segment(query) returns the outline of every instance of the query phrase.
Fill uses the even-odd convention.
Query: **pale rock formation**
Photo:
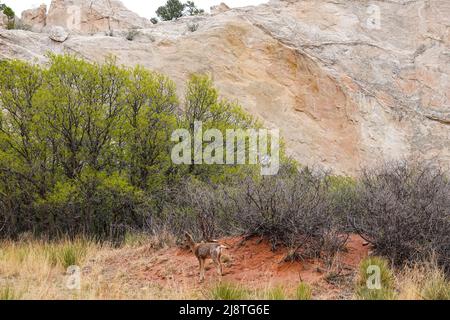
[[[90,33],[109,32],[115,30],[124,30],[134,28],[141,28],[148,27],[152,24],[145,19],[130,11],[123,5],[121,1],[115,0],[52,0],[47,17],[47,26],[60,26],[72,32],[85,33]]]
[[[38,7],[38,8],[26,10],[22,12],[21,19],[22,24],[30,27],[32,31],[39,32],[43,30],[46,25],[47,7],[44,3]]]
[[[49,38],[54,41],[59,42],[63,42],[68,38],[69,34],[63,27],[57,26],[52,26],[49,31]]]
[[[2,12],[0,10],[0,29],[6,29],[8,21],[8,19],[6,15]]]
[[[230,6],[229,8],[225,3],[221,2],[219,5],[213,6],[210,9],[211,14],[213,15],[222,13],[230,10]]]
[[[338,173],[357,174],[361,166],[372,165],[382,160],[411,158],[438,160],[447,169],[450,165],[450,0],[417,1],[389,0],[304,0],[300,1],[273,1],[264,5],[236,9],[210,16],[188,17],[172,22],[163,22],[141,31],[136,41],[127,41],[123,35],[109,37],[102,35],[91,36],[73,35],[63,43],[51,42],[46,35],[21,31],[0,31],[0,58],[20,58],[45,62],[47,50],[72,53],[94,61],[102,61],[107,55],[115,54],[121,64],[132,65],[138,64],[168,74],[177,84],[180,94],[190,73],[199,72],[210,74],[223,96],[240,102],[247,111],[263,121],[267,127],[280,129],[289,153],[301,163],[309,165],[321,165]],[[187,32],[185,24],[193,21],[199,24],[197,32]]]

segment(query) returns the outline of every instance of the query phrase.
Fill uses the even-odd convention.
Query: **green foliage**
[[[201,121],[203,131],[213,128],[219,130],[224,137],[227,129],[237,129],[258,128],[260,125],[253,120],[238,104],[219,98],[219,91],[213,86],[211,78],[206,75],[192,74],[188,82],[185,97],[185,114],[182,120],[182,127],[189,128],[192,138],[195,134],[194,126],[196,121]],[[230,175],[236,175],[236,167],[220,165],[221,164],[200,165],[190,165],[188,169],[188,174],[195,175],[204,181],[209,179],[216,182],[221,181]],[[192,146],[192,163],[194,163],[194,152]],[[246,155],[248,152],[248,148],[246,148]],[[204,146],[205,149],[207,143]]]
[[[11,300],[16,300],[20,299],[20,295],[16,293],[12,286],[5,285],[7,286],[2,286],[0,289],[0,300],[4,301]]]
[[[247,297],[247,293],[246,290],[236,285],[230,283],[222,282],[212,288],[211,293],[211,298],[214,300],[243,300]]]
[[[27,231],[55,236],[63,234],[75,235],[82,233],[101,238],[123,239],[128,228],[142,230],[151,216],[160,215],[166,202],[172,200],[166,193],[167,188],[176,187],[180,180],[190,176],[201,181],[221,181],[246,170],[239,166],[197,165],[174,165],[171,160],[171,133],[178,128],[189,128],[197,120],[205,121],[205,127],[219,128],[223,133],[228,128],[246,128],[254,123],[238,104],[219,99],[218,93],[208,76],[193,75],[187,85],[185,108],[181,107],[174,83],[165,76],[140,67],[126,68],[118,65],[112,56],[103,63],[92,63],[70,55],[49,55],[49,62],[45,67],[17,60],[3,61],[0,65],[0,105],[3,111],[0,115],[0,220],[6,222],[1,236],[14,236]]]
[[[165,6],[161,6],[157,9],[156,13],[162,20],[166,21],[170,20],[177,19],[183,16],[183,11],[185,7],[179,0],[168,0]]]
[[[83,261],[86,256],[88,243],[86,240],[78,239],[74,241],[65,241],[59,244],[49,244],[45,246],[45,252],[49,261],[51,265],[56,266],[60,266],[65,269],[71,266],[78,266],[82,265]]]
[[[271,289],[266,292],[266,299],[269,300],[286,300],[286,296],[283,287],[279,286],[278,286]]]
[[[4,4],[0,4],[0,12],[3,12],[6,16],[8,20],[6,26],[6,27],[8,30],[15,29],[15,12],[8,6]]]
[[[311,287],[307,284],[303,282],[298,285],[298,286],[295,293],[295,298],[298,300],[311,300],[312,298],[312,292]]]
[[[187,1],[185,5],[185,11],[186,15],[192,16],[202,14],[204,13],[204,10],[202,9],[197,8],[194,2],[192,1]]]
[[[177,0],[168,0],[165,5],[158,8],[156,12],[158,16],[164,21],[167,21],[177,19],[185,15],[190,16],[198,15],[204,13],[204,10],[197,8],[193,1],[188,1],[184,4]],[[154,20],[151,22],[155,24]]]
[[[358,282],[357,280],[356,296],[360,299],[365,300],[391,300],[395,298],[395,279],[392,271],[389,266],[389,263],[386,259],[378,257],[369,257],[360,262]],[[380,288],[369,288],[368,282],[372,281],[370,277],[376,276],[376,272],[371,269],[375,266],[380,271],[379,276],[379,280]]]
[[[2,12],[7,16],[9,20],[13,20],[15,17],[15,12],[10,7],[5,5],[6,4],[0,4],[0,11],[4,11]]]

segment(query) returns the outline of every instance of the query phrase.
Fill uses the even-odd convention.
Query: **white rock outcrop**
[[[190,73],[199,72],[210,74],[224,97],[238,100],[249,112],[263,121],[267,127],[280,129],[289,153],[301,163],[311,165],[320,164],[339,173],[357,174],[361,166],[376,164],[380,160],[413,158],[438,160],[446,169],[450,167],[450,0],[416,1],[392,0],[320,0],[284,1],[274,0],[256,7],[234,8],[224,13],[208,16],[183,18],[172,22],[162,22],[141,31],[137,40],[129,41],[120,33],[112,37],[101,35],[72,35],[63,43],[50,43],[47,35],[20,31],[0,31],[0,58],[15,58],[44,61],[47,50],[73,53],[95,61],[101,61],[109,54],[117,55],[119,63],[130,65],[138,64],[167,74],[177,83],[180,94]],[[196,32],[186,32],[186,23],[194,20],[200,26]],[[104,21],[97,25],[85,19],[81,26],[86,30],[94,26],[100,31]]]
[[[22,12],[21,17],[21,23],[26,26],[30,27],[32,31],[39,32],[43,31],[43,30],[46,25],[47,7],[44,3],[38,7],[38,8],[26,10]]]
[[[115,30],[124,30],[134,28],[143,28],[152,25],[148,20],[139,16],[135,13],[129,10],[123,5],[121,1],[115,0],[52,0],[47,17],[47,26],[60,26],[72,32],[84,33],[84,34],[104,32],[109,32]]]
[[[0,12],[0,29],[6,29],[8,21],[8,19],[6,15],[1,11]]]
[[[230,7],[224,3],[222,1],[219,5],[213,6],[210,9],[211,14],[213,15],[225,12],[230,10]]]

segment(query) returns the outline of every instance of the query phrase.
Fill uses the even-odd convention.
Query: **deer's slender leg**
[[[217,265],[218,275],[221,276],[223,275],[223,270],[221,260],[221,253],[219,252],[216,257],[215,259],[216,267]]]
[[[200,259],[200,282],[204,281],[205,277],[205,261],[204,259]]]

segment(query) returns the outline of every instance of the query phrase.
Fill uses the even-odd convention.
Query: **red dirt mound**
[[[369,248],[364,245],[364,240],[353,234],[349,239],[344,250],[327,266],[324,262],[317,259],[297,262],[283,262],[288,250],[281,248],[273,252],[269,243],[256,238],[245,241],[241,238],[226,238],[218,241],[228,247],[223,254],[224,275],[222,279],[229,282],[238,283],[249,289],[264,289],[280,285],[289,291],[296,287],[302,281],[311,284],[313,288],[315,298],[324,299],[331,299],[348,298],[350,293],[354,274],[360,261],[368,255]],[[198,281],[198,261],[190,251],[178,248],[163,249],[156,251],[145,247],[132,250],[108,257],[108,264],[112,270],[123,269],[129,278],[142,283],[152,283],[162,288],[169,286],[173,289],[174,283],[178,286],[195,290],[200,290],[211,284],[221,280],[213,264],[207,262],[206,282],[201,285]]]

